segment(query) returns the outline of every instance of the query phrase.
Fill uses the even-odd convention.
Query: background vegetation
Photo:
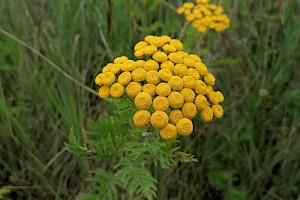
[[[194,135],[181,140],[181,150],[195,155],[199,162],[179,163],[167,170],[153,164],[148,167],[157,181],[157,199],[298,199],[300,191],[300,137],[299,133],[300,127],[300,56],[299,45],[300,33],[299,0],[277,0],[271,1],[247,0],[227,0],[222,2],[225,11],[231,19],[231,27],[223,33],[216,34],[212,32],[202,35],[186,25],[184,19],[176,14],[176,8],[183,2],[174,0],[124,0],[120,1],[104,0],[12,0],[8,1],[0,0],[0,199],[75,199],[79,192],[90,193],[95,185],[84,180],[90,176],[90,169],[113,171],[113,162],[109,154],[101,161],[91,160],[69,153],[65,144],[68,140],[69,131],[83,145],[90,139],[86,134],[98,125],[95,121],[100,116],[107,117],[106,125],[116,124],[111,119],[119,119],[120,113],[115,112],[116,108],[76,84],[44,59],[3,32],[7,31],[44,55],[73,78],[95,90],[94,79],[104,65],[115,57],[123,55],[133,58],[133,45],[148,34],[162,35],[166,34],[183,41],[187,51],[200,55],[204,61],[217,78],[217,89],[223,91],[225,96],[225,117],[207,124],[198,121]],[[118,187],[117,191],[122,199],[133,199],[135,196]],[[128,165],[125,160],[118,160],[124,166]],[[101,180],[112,180],[109,176]],[[103,133],[104,138],[110,135]],[[9,193],[4,194],[9,189]]]

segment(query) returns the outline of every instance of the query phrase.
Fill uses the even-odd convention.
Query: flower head
[[[169,118],[171,123],[175,125],[177,124],[179,120],[183,118],[183,114],[182,114],[181,110],[177,109],[177,110],[175,109],[173,110],[169,113]]]
[[[190,103],[194,101],[195,97],[195,93],[192,89],[188,88],[183,88],[180,92],[180,93],[183,97],[185,102],[190,102]]]
[[[152,70],[150,71],[148,71],[146,75],[146,81],[149,83],[156,85],[160,82],[160,79],[158,71]]]
[[[157,96],[153,101],[152,107],[153,105],[154,110],[159,111],[166,111],[169,107],[169,102],[167,97],[159,96]]]
[[[227,15],[223,14],[223,8],[214,4],[210,4],[209,5],[208,0],[196,0],[196,4],[189,2],[184,3],[181,7],[177,9],[177,14],[184,14],[186,18],[187,21],[192,22],[192,26],[197,29],[198,29],[199,32],[204,32],[208,29],[212,29],[217,32],[223,31],[225,29],[229,27],[230,21]]]
[[[164,128],[160,129],[160,135],[163,140],[172,140],[176,139],[177,135],[177,128],[172,124],[167,124]]]
[[[153,127],[161,129],[167,126],[169,119],[168,115],[165,112],[161,111],[155,111],[151,116],[151,123]]]
[[[126,87],[126,92],[128,96],[133,98],[137,96],[141,91],[142,90],[142,86],[139,83],[135,82],[130,82]]]
[[[118,98],[122,97],[124,93],[125,90],[123,85],[119,83],[114,83],[111,87],[110,89],[110,93],[111,97]]]
[[[184,99],[182,95],[178,92],[171,92],[169,96],[168,97],[169,103],[172,108],[176,109],[181,108],[184,102]]]
[[[212,105],[212,109],[213,113],[216,118],[221,118],[223,115],[224,111],[222,106],[218,105]]]
[[[139,110],[139,111],[135,113],[133,117],[133,121],[135,125],[136,126],[141,128],[145,127],[150,124],[151,114],[149,111],[145,110]]]
[[[176,76],[172,76],[169,80],[168,83],[173,90],[181,90],[183,87],[183,81],[180,77]]]
[[[129,72],[124,72],[120,74],[118,78],[118,82],[123,85],[125,86],[126,85],[131,81],[131,73]]]
[[[135,105],[137,109],[142,110],[148,110],[152,104],[152,98],[150,94],[146,92],[142,92],[138,94],[137,95],[134,100]]]
[[[205,122],[211,121],[213,117],[222,118],[224,111],[220,103],[224,101],[224,97],[221,91],[214,91],[214,87],[216,80],[214,75],[208,72],[207,66],[204,64],[199,56],[183,51],[183,43],[179,40],[170,38],[169,36],[157,36],[149,35],[144,38],[144,41],[138,42],[134,47],[134,54],[139,60],[131,60],[124,56],[115,58],[113,63],[109,63],[103,68],[101,73],[96,76],[95,83],[100,86],[99,95],[102,98],[114,97],[115,98],[125,98],[124,92],[133,100],[136,107],[139,111],[134,114],[133,121],[136,126],[143,128],[149,125],[159,129],[161,138],[165,140],[172,140],[177,137],[177,133],[183,136],[191,134],[193,130],[193,124],[191,120],[199,113],[200,118]],[[222,13],[222,9],[218,6],[206,3],[202,3],[206,0],[200,0],[197,4],[189,3],[185,3],[183,7],[178,9],[178,13],[183,13],[187,16],[187,20],[192,21],[192,25],[202,31],[211,28],[218,30],[223,27],[214,21],[215,20],[227,23],[230,21]]]
[[[110,95],[110,87],[108,86],[101,86],[99,90],[98,94],[100,98],[108,98]]]
[[[151,96],[155,96],[156,92],[156,85],[155,85],[148,83],[142,86],[144,87],[142,88],[143,92],[146,92],[150,94]]]
[[[195,117],[197,112],[197,111],[196,107],[194,103],[185,103],[182,107],[182,112],[184,117],[187,118],[191,119]]]
[[[162,80],[166,82],[168,82],[171,77],[173,76],[172,72],[168,69],[161,69],[159,72],[159,76],[161,79]]]
[[[177,130],[180,135],[186,136],[191,134],[193,130],[193,124],[191,120],[187,118],[183,118],[179,120],[176,125]]]
[[[204,122],[208,122],[212,120],[213,118],[213,110],[208,106],[207,106],[200,112],[200,116],[201,118]]]
[[[138,68],[134,70],[131,72],[131,77],[133,81],[138,82],[144,81],[146,79],[146,75],[147,73],[145,69],[141,68]]]
[[[159,83],[156,88],[156,94],[160,96],[168,96],[170,94],[171,90],[171,88],[169,84],[165,83]]]

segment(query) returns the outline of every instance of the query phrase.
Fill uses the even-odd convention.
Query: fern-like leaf
[[[118,166],[119,168],[115,175],[116,180],[118,180],[121,187],[128,189],[129,192],[134,193],[139,196],[143,197],[150,200],[156,197],[157,185],[156,187],[157,181],[151,174],[147,169],[141,167],[141,162],[127,159],[123,158],[125,159],[121,159]]]

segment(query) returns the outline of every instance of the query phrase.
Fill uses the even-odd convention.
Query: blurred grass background
[[[176,38],[181,37],[187,50],[199,55],[217,77],[217,88],[225,93],[225,117],[208,124],[197,121],[196,130],[192,137],[185,138],[182,144],[185,151],[195,154],[199,163],[183,163],[169,170],[153,169],[152,173],[159,179],[158,199],[298,199],[300,191],[300,88],[300,57],[299,44],[300,33],[299,0],[249,1],[229,0],[221,2],[231,21],[231,27],[223,33],[202,35],[185,24],[183,17],[176,14],[176,9],[183,1],[167,0],[124,0],[120,1],[104,0],[12,0],[8,1],[2,0],[0,4],[0,28],[10,33],[40,52],[56,64],[69,75],[95,90],[94,78],[105,64],[111,61],[115,57],[123,55],[133,58],[133,45],[149,34],[161,35],[166,34]],[[99,98],[75,84],[51,66],[46,61],[1,32],[0,37],[0,188],[8,187],[12,193],[3,196],[4,199],[74,199],[79,192],[88,190],[85,180],[89,173],[89,162],[67,152],[64,144],[71,126],[75,135],[84,141],[87,119],[95,119],[105,111],[105,105]]]

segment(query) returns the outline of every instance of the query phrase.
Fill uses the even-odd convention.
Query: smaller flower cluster
[[[124,56],[116,58],[113,63],[108,63],[94,81],[100,86],[99,95],[102,98],[114,97],[115,98],[121,98],[124,94],[133,99],[135,105],[138,110],[133,117],[133,121],[136,126],[143,128],[151,125],[156,128],[160,129],[160,135],[163,140],[171,140],[177,138],[177,133],[183,136],[191,135],[193,128],[193,124],[191,120],[199,113],[200,118],[205,122],[211,121],[214,117],[221,118],[223,114],[223,107],[218,104],[224,101],[223,94],[219,91],[214,91],[212,87],[214,86],[216,80],[213,74],[209,73],[206,66],[197,55],[187,53],[183,51],[183,45],[180,40],[172,39],[168,36],[146,36],[144,40],[137,43],[134,47],[135,56],[140,59],[136,61],[131,60]]]
[[[209,4],[208,1],[210,0],[197,0],[195,4],[191,2],[185,2],[177,11],[178,14],[183,14],[186,16],[186,20],[190,22],[192,22],[192,26],[197,29],[198,29],[199,32],[204,32],[208,29],[213,29],[217,32],[220,32],[229,27],[230,21],[230,20],[227,15],[223,14],[223,9],[221,6],[213,4]]]

